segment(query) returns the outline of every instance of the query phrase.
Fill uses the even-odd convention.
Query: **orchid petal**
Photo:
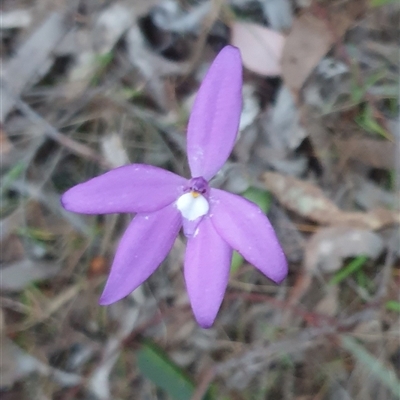
[[[158,210],[172,203],[182,192],[187,180],[166,170],[149,165],[141,164],[133,164],[114,169],[88,181],[75,186],[65,192],[61,199],[62,206],[69,211],[85,214],[133,213],[144,213]]]
[[[255,204],[239,196],[217,189],[211,189],[210,198],[211,211],[210,212],[210,218],[216,230],[221,236],[231,247],[239,252],[246,260],[257,268],[270,279],[278,283],[282,281],[286,276],[288,271],[286,258],[280,245],[273,228],[268,219],[259,207]]]
[[[230,266],[232,255],[232,250],[226,242],[219,236],[209,218],[205,217],[201,222],[192,238],[188,239],[184,265],[184,273],[187,289],[194,315],[200,326],[207,328],[211,326],[215,319],[222,302],[228,282]]]
[[[188,238],[190,238],[194,235],[196,231],[198,226],[202,220],[203,218],[203,216],[200,217],[194,220],[189,220],[185,218],[182,218],[182,226],[184,235]]]
[[[238,131],[242,105],[242,69],[240,52],[236,47],[226,46],[216,57],[204,79],[200,87],[193,106],[188,124],[187,141],[187,154],[192,177],[202,176],[207,180],[211,179],[223,165],[232,151]]]
[[[170,251],[178,234],[181,224],[181,216],[179,212],[175,207],[171,205],[153,213],[147,214],[138,214],[133,220],[124,234],[119,244],[109,276],[99,303],[102,305],[106,305],[116,302],[129,294],[147,279],[154,272]]]

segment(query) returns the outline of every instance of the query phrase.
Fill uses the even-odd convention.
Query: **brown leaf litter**
[[[385,209],[377,209],[367,212],[345,211],[339,209],[334,202],[327,198],[320,188],[312,183],[278,173],[270,172],[265,172],[261,177],[266,187],[277,199],[284,207],[307,219],[322,225],[337,225],[348,226],[378,230],[384,227],[400,223],[400,217],[399,212]]]

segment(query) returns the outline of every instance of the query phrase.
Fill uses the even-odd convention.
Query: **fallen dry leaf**
[[[338,150],[338,153],[343,161],[347,160],[348,158],[359,161],[374,168],[389,169],[389,170],[395,168],[396,145],[389,141],[369,138],[354,137],[349,139],[336,139],[334,142]]]
[[[101,149],[104,157],[110,164],[114,168],[120,167],[129,163],[129,158],[123,143],[121,136],[117,132],[112,132],[102,138],[101,143]]]
[[[239,132],[241,132],[250,126],[255,120],[259,116],[260,110],[260,106],[259,101],[255,93],[255,87],[252,85],[244,84],[242,89],[243,103],[242,111],[241,115],[239,128]]]
[[[81,47],[76,58],[73,68],[69,71],[65,91],[66,98],[71,99],[79,97],[88,86],[101,68],[101,62],[102,58],[111,52],[118,41],[133,23],[133,8],[117,3],[103,10],[94,22],[92,30],[88,29],[75,32],[75,42]]]
[[[332,273],[342,267],[344,258],[365,255],[372,259],[376,259],[382,252],[384,248],[384,244],[381,238],[375,233],[367,229],[360,229],[350,226],[336,226],[334,227],[322,228],[312,236],[305,246],[304,257],[304,272],[297,279],[291,291],[288,303],[288,307],[283,315],[282,324],[290,324],[292,316],[292,307],[300,302],[303,297],[311,287],[314,275],[318,272]],[[318,311],[331,315],[335,315],[337,306],[337,293],[335,289],[327,289],[325,297],[317,306]]]
[[[139,316],[139,305],[134,301],[130,302],[121,302],[112,307],[120,312],[116,313],[119,327],[116,333],[108,338],[107,342],[105,343],[103,356],[91,374],[88,381],[88,388],[99,400],[108,400],[111,396],[111,390],[110,386],[111,381],[110,376],[114,367],[123,348],[121,345],[123,342],[131,333],[138,324]],[[136,300],[140,294],[135,291],[128,296],[133,300]]]
[[[308,182],[297,179],[293,177],[273,172],[266,172],[261,176],[266,186],[278,200],[280,203],[290,210],[313,221],[326,225],[337,219],[341,212],[339,208],[330,200],[326,197],[322,190],[316,186]]]
[[[354,186],[354,201],[363,209],[368,210],[380,207],[387,209],[394,209],[399,206],[400,206],[399,197],[395,195],[395,193],[388,191],[384,189],[380,186],[374,183],[370,180],[364,178],[359,175],[355,175],[351,182]]]
[[[320,314],[332,317],[336,315],[340,307],[339,302],[339,285],[333,285],[331,286],[327,286],[325,290],[325,295],[323,299],[316,305],[315,311]]]
[[[337,227],[322,228],[310,238],[305,247],[305,266],[308,271],[314,271],[317,269],[321,271],[330,273],[336,271],[342,267],[344,259],[361,255],[365,255],[372,259],[376,259],[381,253],[384,247],[383,241],[377,234],[366,229],[360,229],[342,226],[335,226]]]
[[[63,387],[69,387],[78,385],[83,379],[82,377],[76,374],[63,371],[52,367],[25,351],[4,335],[0,335],[0,349],[2,356],[0,359],[0,373],[2,386],[11,386],[16,382],[25,378],[32,373],[36,372],[43,376],[49,377]]]
[[[139,70],[141,75],[146,81],[146,90],[163,110],[170,110],[174,108],[174,100],[168,89],[168,82],[164,78],[165,76],[176,75],[184,75],[189,71],[190,65],[188,62],[179,62],[171,61],[153,52],[147,44],[146,40],[141,31],[137,25],[133,25],[128,31],[126,35],[127,56],[130,62]]]
[[[282,75],[285,82],[289,88],[297,94],[308,77],[321,60],[327,53],[333,44],[344,35],[347,30],[364,9],[364,1],[359,1],[358,4],[346,4],[335,9],[326,9],[318,6],[319,15],[314,15],[308,12],[301,15],[294,21],[291,31],[288,36],[283,50],[282,61]]]
[[[12,349],[10,345],[11,341],[2,332],[0,335],[0,349],[1,353],[0,362],[0,370],[1,384],[2,388],[8,388],[12,386],[18,377],[17,365]]]
[[[305,238],[288,214],[281,208],[272,203],[268,214],[272,224],[276,231],[277,236],[283,248],[285,254],[289,262],[294,263],[300,263],[303,258]]]
[[[292,25],[293,17],[293,8],[290,0],[280,0],[276,1],[260,1],[260,5],[263,9],[264,14],[267,18],[270,25],[274,30],[281,30],[288,29]]]
[[[14,9],[16,10],[5,11],[0,11],[0,29],[19,29],[28,27],[32,22],[32,14],[31,10],[27,9]]]
[[[398,212],[384,209],[375,209],[368,212],[349,212],[340,210],[331,200],[327,198],[321,189],[311,183],[289,176],[273,172],[265,172],[262,176],[265,186],[277,199],[283,206],[301,216],[323,225],[342,225],[376,230],[389,225],[400,223],[400,216]]]
[[[282,57],[282,72],[283,78],[287,86],[297,93],[301,88],[307,78],[323,57],[329,50],[333,43],[333,38],[325,21],[307,13],[302,15],[294,21],[292,29],[286,41]]]
[[[291,92],[284,84],[278,91],[274,106],[269,108],[266,116],[269,120],[265,121],[262,128],[268,136],[268,138],[274,150],[280,149],[293,150],[298,148],[307,135],[306,131],[301,124],[300,117],[300,113],[295,103],[295,100]]]
[[[0,269],[2,265],[6,265],[10,262],[14,262],[16,260],[22,259],[25,255],[25,250],[20,237],[15,234],[11,234],[7,232],[4,236],[4,238],[1,234],[0,249]],[[0,230],[3,226],[3,224],[0,224]],[[4,271],[1,268],[0,271]],[[7,229],[7,226],[4,227]],[[1,282],[0,285],[1,288]]]
[[[281,61],[282,53],[285,41],[285,37],[281,34],[272,30],[256,24],[240,22],[235,21],[231,28],[231,44],[240,49],[244,66],[250,70],[261,75],[270,76],[277,76],[281,74]]]
[[[7,265],[7,266],[1,269],[1,273],[0,288],[3,290],[14,291],[18,291],[23,289],[34,281],[47,279],[56,275],[60,269],[60,265],[51,262],[35,261],[29,259],[25,259]]]
[[[15,100],[23,91],[28,86],[33,84],[39,77],[43,70],[43,66],[47,63],[51,66],[52,52],[56,46],[62,39],[69,29],[65,16],[58,13],[52,13],[19,49],[13,58],[5,65],[1,83],[2,89],[2,106],[0,110],[0,121],[4,122],[5,118],[15,105]]]

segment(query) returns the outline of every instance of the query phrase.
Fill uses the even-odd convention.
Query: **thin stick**
[[[111,168],[111,165],[102,157],[89,147],[81,143],[77,142],[61,133],[41,116],[28,105],[28,104],[21,100],[17,100],[16,104],[19,110],[25,114],[29,119],[43,127],[45,135],[69,150],[73,153],[84,157],[93,161],[97,163],[104,168]]]

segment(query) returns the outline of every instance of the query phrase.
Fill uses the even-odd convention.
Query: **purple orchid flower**
[[[277,284],[287,276],[287,262],[270,222],[258,206],[241,197],[209,186],[209,181],[225,163],[234,145],[237,135],[241,111],[242,66],[239,49],[227,45],[218,55],[211,66],[199,89],[188,124],[187,141],[187,153],[192,179],[187,179],[157,167],[141,164],[134,164],[117,168],[70,189],[62,197],[62,204],[66,210],[84,214],[137,213],[120,241],[100,302],[101,305],[108,305],[125,297],[145,281],[154,272],[170,251],[182,226],[187,240],[187,246],[184,263],[184,276],[193,312],[199,325],[206,328],[213,324],[223,299],[228,282],[233,248],[237,250],[244,258]]]

